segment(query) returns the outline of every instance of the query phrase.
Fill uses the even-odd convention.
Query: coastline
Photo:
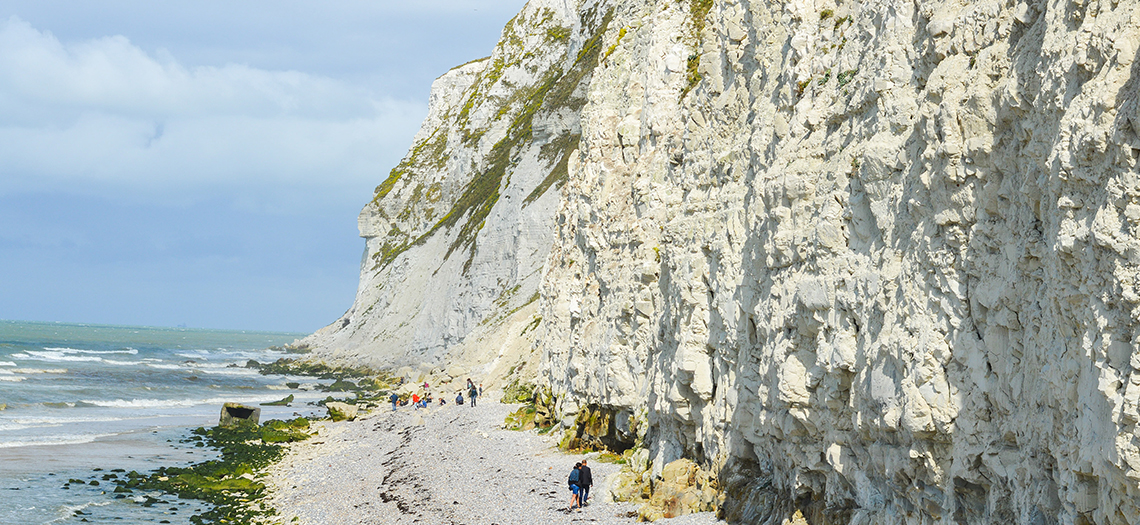
[[[250,360],[273,361],[293,355],[285,347],[293,335],[262,332],[4,321],[0,323],[0,407],[0,487],[6,496],[0,503],[0,523],[51,523],[112,522],[133,525],[166,521],[185,524],[194,515],[210,512],[205,501],[168,497],[154,488],[131,488],[131,492],[115,491],[129,474],[188,468],[217,458],[220,452],[187,440],[196,428],[215,426],[223,401],[254,405],[294,395],[294,407],[262,406],[261,419],[289,419],[294,412],[309,412],[308,403],[329,395],[315,390],[315,380],[285,375],[265,376],[246,366]]]
[[[313,423],[319,433],[309,440],[290,444],[286,456],[266,469],[263,481],[271,491],[265,502],[277,510],[277,520],[301,525],[446,523],[527,524],[546,522],[587,521],[602,523],[636,523],[637,504],[606,502],[606,479],[620,471],[621,465],[598,462],[595,454],[567,454],[557,450],[558,435],[540,435],[532,431],[502,430],[503,418],[521,405],[497,403],[498,392],[488,391],[476,407],[449,405],[424,409],[379,407],[353,421],[332,422],[327,420]],[[588,457],[596,480],[590,506],[568,513],[569,495],[565,478],[575,462]],[[688,515],[666,521],[671,525],[701,525],[718,523],[711,513]]]

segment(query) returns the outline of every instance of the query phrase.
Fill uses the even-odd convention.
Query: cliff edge
[[[797,513],[812,524],[931,523],[1140,524],[1140,235],[1140,64],[1140,2],[972,2],[686,0],[681,2],[534,0],[509,24],[491,58],[455,69],[436,82],[431,112],[406,159],[379,188],[360,218],[367,247],[357,300],[345,317],[306,340],[323,357],[393,366],[458,367],[538,382],[552,391],[558,416],[568,428],[586,411],[610,416],[609,443],[648,448],[655,472],[677,458],[689,458],[719,476],[726,517],[751,523],[779,523]]]

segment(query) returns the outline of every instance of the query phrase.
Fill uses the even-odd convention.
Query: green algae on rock
[[[387,371],[375,369],[369,367],[339,366],[297,359],[281,358],[271,363],[258,363],[252,360],[246,365],[252,368],[257,368],[261,375],[285,375],[308,376],[329,380],[338,380],[358,378],[376,378],[382,381],[388,381],[390,376]]]
[[[282,457],[285,451],[283,444],[310,438],[308,419],[298,418],[289,421],[272,420],[263,425],[245,424],[230,428],[196,428],[186,442],[196,442],[220,452],[220,458],[197,463],[188,467],[161,467],[148,474],[132,471],[108,480],[116,484],[113,494],[122,495],[138,491],[158,491],[181,498],[196,499],[210,504],[214,507],[189,519],[194,525],[222,523],[254,523],[275,516],[275,510],[262,501],[267,494],[265,485],[258,480],[259,473]],[[161,501],[148,494],[140,504],[148,506]]]
[[[291,394],[286,397],[282,399],[277,401],[271,402],[260,403],[261,406],[287,406],[294,401],[294,396],[295,395]]]
[[[548,388],[540,389],[529,383],[520,383],[517,379],[504,389],[504,394],[500,402],[505,403],[515,403],[522,402],[527,404],[505,417],[504,428],[512,430],[526,430],[539,429],[540,433],[545,433],[551,430],[557,422],[554,416],[555,401]]]

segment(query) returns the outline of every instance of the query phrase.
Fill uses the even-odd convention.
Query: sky
[[[356,214],[406,151],[426,112],[431,82],[452,67],[490,54],[506,22],[523,7],[525,0],[296,1],[114,1],[0,0],[0,319],[299,332],[311,332],[337,319],[353,303],[364,245],[356,227]]]

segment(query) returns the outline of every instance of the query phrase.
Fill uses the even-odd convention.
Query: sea
[[[261,406],[261,421],[315,415],[319,409],[311,403],[328,395],[315,389],[316,379],[262,374],[246,365],[248,361],[269,362],[291,355],[279,348],[305,334],[7,321],[0,321],[0,525],[105,523],[126,524],[161,523],[189,524],[192,515],[204,510],[200,502],[155,494],[156,502],[144,506],[145,493],[115,499],[113,484],[100,479],[115,469],[145,472],[164,466],[183,466],[216,457],[213,452],[183,441],[195,427],[216,425],[224,401],[256,405],[294,395],[292,406]]]

